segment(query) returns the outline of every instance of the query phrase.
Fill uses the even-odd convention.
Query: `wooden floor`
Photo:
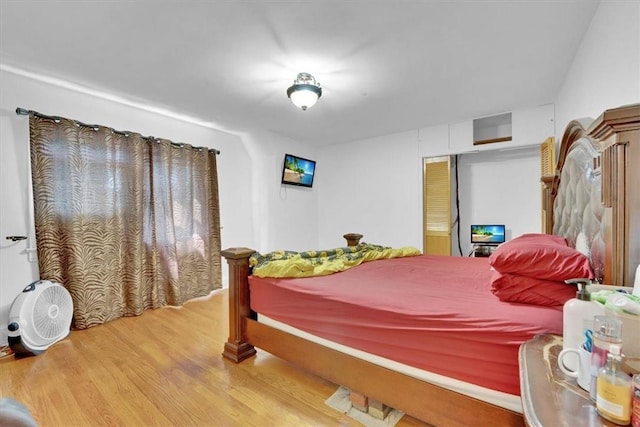
[[[189,302],[180,308],[166,308],[145,312],[142,316],[123,318],[84,331],[72,331],[69,337],[51,347],[39,356],[18,359],[7,357],[0,359],[0,397],[13,397],[26,406],[40,427],[61,426],[360,426],[357,422],[325,405],[324,401],[337,389],[336,385],[304,372],[281,360],[262,351],[255,357],[237,365],[221,357],[221,352],[228,335],[227,316],[227,291],[218,291],[208,297]],[[396,425],[406,427],[426,425],[406,415]]]

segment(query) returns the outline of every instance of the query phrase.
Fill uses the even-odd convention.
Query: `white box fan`
[[[38,355],[53,344],[63,339],[69,334],[73,311],[73,302],[70,294],[61,284],[45,280],[39,280],[30,284],[16,297],[11,306],[9,314],[8,335],[9,344],[16,357]]]

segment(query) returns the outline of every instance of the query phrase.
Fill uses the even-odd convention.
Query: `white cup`
[[[589,352],[581,345],[579,349],[569,348],[562,350],[558,356],[558,365],[561,371],[569,377],[577,379],[577,383],[583,390],[590,391],[591,377],[590,373],[591,367],[591,353]],[[578,369],[574,371],[565,366],[565,362],[564,359],[570,354],[575,354],[578,358]]]

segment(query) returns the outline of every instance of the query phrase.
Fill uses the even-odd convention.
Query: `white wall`
[[[570,69],[558,93],[556,101],[556,141],[560,141],[565,128],[569,121],[580,118],[597,118],[604,110],[634,103],[640,102],[640,1],[619,1],[603,0],[600,4],[575,56]]]
[[[392,246],[415,246],[422,249],[422,214],[421,159],[418,153],[417,131],[323,147],[320,151],[318,166],[319,182],[318,201],[319,211],[318,218],[319,242],[321,249],[342,246],[347,242],[341,237],[349,232],[362,233],[364,242]]]
[[[422,249],[423,218],[422,171],[422,155],[420,149],[428,135],[446,137],[445,132],[437,132],[438,126],[433,133],[423,128],[418,142],[418,132],[406,132],[334,146],[324,147],[321,151],[319,164],[330,170],[330,176],[322,175],[319,193],[319,242],[322,249],[344,244],[342,235],[349,232],[364,234],[363,241],[390,246],[415,246]],[[462,252],[466,255],[471,249],[469,231],[470,223],[506,223],[508,238],[527,232],[541,232],[540,218],[541,204],[539,173],[539,146],[464,154],[459,157],[459,180]],[[455,228],[453,234],[453,254],[459,254]]]
[[[538,145],[510,150],[503,150],[460,155],[458,160],[459,172],[460,218],[460,241],[463,255],[467,255],[472,249],[470,241],[470,224],[505,224],[507,240],[525,233],[541,232],[541,197],[540,168],[540,154]],[[454,254],[459,254],[457,240],[454,244]]]
[[[314,149],[284,137],[266,132],[262,132],[243,136],[248,148],[249,155],[252,159],[253,171],[252,175],[253,201],[251,208],[252,212],[252,221],[255,237],[253,249],[264,252],[280,249],[303,251],[317,248],[318,224],[318,199],[317,195],[322,184],[319,178],[327,169],[319,162],[312,188],[307,188],[280,184],[285,153],[291,154],[313,160],[317,159]]]
[[[200,146],[214,147],[222,151],[218,159],[218,167],[223,247],[253,245],[255,241],[250,219],[252,200],[252,173],[251,160],[240,137],[183,121],[166,117],[146,111],[4,71],[0,71],[0,165],[0,325],[6,325],[10,306],[14,298],[26,285],[39,278],[36,262],[30,262],[25,251],[28,245],[25,241],[13,243],[4,238],[9,235],[35,235],[30,226],[30,210],[28,193],[30,185],[27,169],[29,140],[28,117],[15,115],[16,107],[31,109],[46,114],[63,116],[87,123],[95,123],[121,130],[128,130]],[[0,345],[6,342],[6,328],[0,326]],[[226,262],[222,278],[226,280]]]

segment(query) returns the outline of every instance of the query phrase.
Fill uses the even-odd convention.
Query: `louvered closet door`
[[[450,156],[430,158],[424,160],[423,170],[424,206],[424,254],[441,255],[451,255],[451,191]]]

